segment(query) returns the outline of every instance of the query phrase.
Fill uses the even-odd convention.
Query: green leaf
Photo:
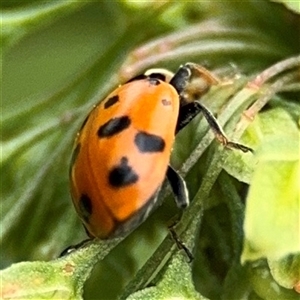
[[[269,269],[265,261],[258,261],[250,268],[248,268],[249,278],[253,289],[256,294],[262,299],[271,300],[275,299],[294,300],[299,300],[299,294],[292,290],[286,289],[282,287],[273,279]]]
[[[292,254],[285,257],[279,260],[273,260],[269,259],[268,262],[272,276],[273,276],[277,283],[286,288],[292,289],[293,287],[299,294],[300,292],[300,253],[296,253],[298,254]]]
[[[103,259],[121,240],[115,239],[108,242],[87,241],[76,250],[71,248],[68,253],[60,258],[47,262],[42,262],[38,261],[32,262],[24,262],[13,264],[8,268],[0,271],[2,295],[5,299],[76,299],[82,299],[83,289],[85,282],[90,275],[96,262]]]
[[[22,262],[24,263],[13,264],[11,267],[0,272],[0,275],[2,279],[1,285],[2,289],[2,297],[5,299],[72,299],[77,300],[82,299],[81,294],[74,294],[74,283],[72,275],[74,268],[72,264],[67,264],[40,262]]]
[[[178,253],[172,257],[167,269],[160,281],[156,286],[152,287],[146,288],[131,295],[126,299],[131,300],[145,300],[162,299],[160,300],[176,299],[189,300],[187,299],[203,300],[207,299],[199,294],[195,289],[193,283],[192,279],[191,266],[187,263],[185,255],[182,255],[182,253]]]
[[[263,141],[259,150],[257,150],[257,162],[247,200],[245,224],[244,223],[245,237],[245,242],[242,260],[253,260],[263,257],[267,257],[273,259],[279,258],[300,250],[300,245],[299,224],[300,220],[299,185],[299,133],[296,125],[288,113],[280,109],[274,109],[257,117],[257,123],[261,123],[258,130],[260,137]]]
[[[300,6],[299,1],[291,0],[270,0],[275,2],[282,3],[284,5],[289,9],[299,14],[300,12]]]

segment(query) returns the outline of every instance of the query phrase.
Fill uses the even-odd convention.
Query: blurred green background
[[[133,70],[141,73],[145,67],[167,67],[174,71],[181,64],[187,61],[193,61],[227,74],[237,73],[249,76],[256,74],[275,62],[299,53],[299,15],[282,4],[265,1],[250,1],[141,2],[124,1],[114,2],[54,1],[45,3],[38,1],[2,2],[2,103],[1,230],[1,269],[22,260],[49,260],[55,258],[64,248],[85,238],[85,233],[74,211],[68,190],[68,166],[75,134],[90,108],[115,86],[126,79],[125,67],[133,67],[138,61],[142,65]],[[87,285],[85,299],[99,299],[99,290],[104,299],[115,299],[127,282],[153,252],[167,232],[166,221],[178,212],[171,198],[136,231],[123,242],[98,266]],[[228,209],[224,203],[220,203],[206,214],[201,232],[203,253],[194,265],[196,285],[204,295],[213,299],[222,299],[224,280],[229,269],[233,251],[218,253],[226,243],[231,247],[226,213]],[[170,57],[163,48],[152,49],[148,52],[132,55],[134,49],[154,39],[168,34],[185,31],[187,36],[194,30],[188,26],[199,25],[202,31],[186,42],[170,45]],[[194,143],[193,135],[194,125],[182,138],[187,148],[178,147],[178,154],[174,153],[173,162],[179,166],[189,153]],[[189,187],[196,192],[199,182],[191,172]],[[248,187],[245,183],[234,182],[241,195],[245,195]],[[202,173],[210,158],[208,154],[202,158]],[[241,283],[251,291],[245,276]],[[204,276],[201,272],[201,266],[207,269]],[[151,62],[146,61],[148,56],[155,57]],[[208,257],[212,260],[203,262]],[[220,193],[217,187],[216,196]]]

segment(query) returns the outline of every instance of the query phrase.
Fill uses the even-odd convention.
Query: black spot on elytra
[[[108,180],[109,180],[109,184],[114,187],[118,188],[130,185],[138,181],[138,176],[130,166],[129,166],[127,157],[122,157],[119,165],[116,166],[111,169]]]
[[[131,122],[130,118],[127,116],[123,116],[121,117],[113,118],[101,126],[100,127],[97,132],[98,137],[102,138],[105,137],[110,137],[114,135],[119,133],[124,130],[130,126]]]
[[[81,215],[86,222],[90,221],[89,220],[89,218],[92,213],[92,202],[88,195],[84,194],[82,194],[79,200],[79,209],[81,213]]]
[[[165,146],[165,142],[160,136],[141,131],[142,132],[137,133],[134,141],[140,152],[144,153],[147,152],[161,152],[164,150]]]
[[[119,97],[120,96],[116,95],[111,97],[104,103],[104,108],[106,109],[110,107],[115,104],[115,103],[119,101]]]
[[[148,80],[151,85],[155,85],[156,86],[160,84],[161,82],[159,79],[150,77],[149,76]]]
[[[164,106],[168,106],[172,104],[172,102],[171,101],[166,99],[162,99],[161,101]]]

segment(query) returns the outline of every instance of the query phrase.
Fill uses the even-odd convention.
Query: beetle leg
[[[169,229],[171,236],[175,242],[178,248],[178,249],[183,250],[186,254],[189,260],[188,262],[191,263],[193,261],[194,257],[191,251],[190,250],[179,237],[176,232],[174,228],[174,224],[173,226],[169,226]]]
[[[175,135],[176,134],[193,120],[201,111],[196,103],[198,102],[192,102],[190,103],[189,103],[184,106],[180,107],[177,123],[175,131]]]
[[[166,175],[170,184],[170,185],[175,196],[175,200],[178,207],[180,208],[184,208],[188,206],[189,204],[188,190],[187,190],[185,181],[184,180],[178,173],[178,172],[169,165],[167,171]]]
[[[216,138],[221,144],[228,148],[232,148],[240,150],[244,152],[248,152],[248,151],[252,152],[254,151],[250,148],[241,144],[230,141],[226,136],[222,128],[218,123],[216,119],[212,113],[203,105],[197,101],[189,103],[182,107],[180,109],[178,120],[176,128],[176,134],[183,128],[196,116],[201,112],[206,119]]]

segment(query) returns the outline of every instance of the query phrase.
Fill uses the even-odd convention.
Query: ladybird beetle
[[[169,73],[153,70],[136,77],[117,88],[102,101],[94,107],[84,122],[76,138],[70,170],[71,194],[75,208],[83,223],[89,236],[104,239],[116,237],[130,232],[144,221],[157,204],[157,197],[165,177],[169,180],[178,207],[183,208],[189,205],[188,193],[184,180],[169,164],[170,156],[175,135],[193,119],[199,112],[203,113],[218,140],[227,147],[239,149],[245,152],[252,150],[247,147],[228,140],[210,111],[197,101],[189,101],[187,93],[188,87],[192,77],[202,77],[208,82],[208,86],[214,84],[216,80],[208,71],[193,63],[187,63],[180,67],[174,76],[170,78]]]

